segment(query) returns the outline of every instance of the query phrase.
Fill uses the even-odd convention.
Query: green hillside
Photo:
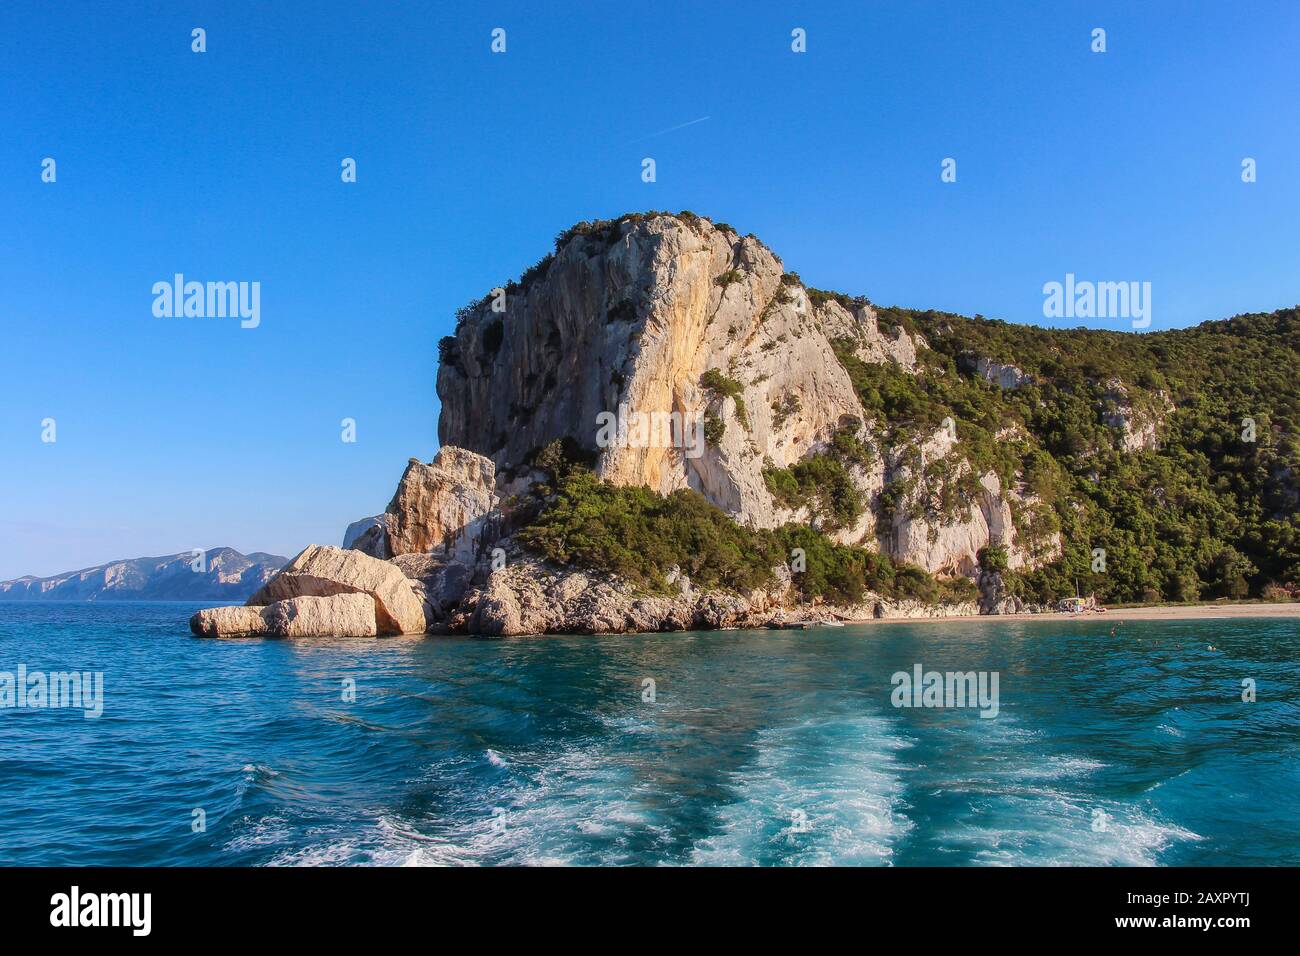
[[[1005,479],[1018,476],[1051,509],[1044,519],[1062,530],[1066,553],[1060,562],[1017,578],[1023,595],[1045,599],[1072,593],[1075,579],[1108,601],[1173,600],[1261,595],[1271,586],[1300,581],[1300,315],[1295,308],[1267,314],[1244,315],[1183,330],[1138,334],[1079,329],[1054,330],[933,312],[880,309],[881,324],[898,324],[922,332],[933,350],[924,358],[931,371],[913,378],[889,366],[871,367],[877,381],[859,382],[859,392],[874,400],[893,428],[932,425],[951,413],[969,457],[993,465]],[[1113,380],[1121,382],[1133,409],[1160,417],[1155,448],[1123,451],[1104,415],[1114,400]],[[968,369],[973,355],[1017,366],[1031,381],[1009,390],[987,383]],[[1023,428],[1022,441],[992,441],[992,434],[1009,426]],[[1105,573],[1093,573],[1093,549],[1105,549]]]

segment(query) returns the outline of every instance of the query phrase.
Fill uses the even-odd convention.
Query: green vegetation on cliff
[[[537,489],[544,502],[537,517],[516,535],[520,543],[553,562],[615,574],[650,594],[664,591],[667,572],[676,567],[689,576],[695,586],[744,592],[776,583],[771,569],[783,564],[804,569],[793,574],[794,585],[806,599],[822,598],[839,603],[856,603],[867,589],[888,597],[930,600],[971,600],[974,586],[941,584],[919,568],[894,564],[888,556],[859,548],[836,545],[814,528],[793,524],[771,531],[744,528],[694,490],[682,489],[664,497],[646,488],[618,486],[599,480],[586,464],[578,461],[557,441],[537,454],[536,465],[552,475],[546,486]]]
[[[1190,600],[1261,595],[1274,583],[1300,582],[1300,316],[1295,309],[1241,316],[1186,329],[1140,335],[1087,329],[1046,329],[941,313],[883,309],[882,321],[922,332],[929,344],[921,376],[913,377],[892,366],[865,366],[837,349],[869,411],[878,411],[887,428],[932,427],[950,414],[956,423],[960,449],[975,465],[994,469],[1007,487],[1017,482],[1038,499],[1036,531],[1062,530],[1063,558],[1037,571],[1013,575],[1013,584],[1025,597],[1050,600],[1074,593],[1075,582],[1108,601]],[[1005,390],[974,373],[977,357],[1015,366],[1028,379]],[[1117,411],[1154,426],[1154,441],[1123,447]]]
[[[851,341],[834,345],[873,424],[868,441],[855,437],[856,427],[841,428],[828,448],[786,469],[766,468],[768,488],[781,505],[810,508],[825,532],[851,524],[867,506],[847,476],[847,465],[868,460],[876,448],[901,450],[953,419],[959,457],[934,462],[919,476],[889,484],[874,505],[884,522],[921,480],[936,492],[912,506],[934,519],[958,516],[978,491],[975,475],[992,470],[1024,499],[1013,508],[1020,546],[1032,549],[1059,531],[1063,556],[1033,571],[1007,572],[1008,587],[1029,601],[1053,602],[1081,588],[1107,601],[1178,601],[1277,594],[1276,586],[1300,582],[1300,320],[1295,309],[1147,335],[1088,330],[1051,330],[933,312],[882,309],[882,322],[925,335],[918,375],[894,364],[868,364],[854,357]],[[693,491],[669,495],[603,484],[581,468],[557,477],[549,503],[521,539],[551,559],[617,573],[648,589],[662,588],[663,575],[675,565],[700,585],[746,590],[771,582],[769,568],[789,561],[792,548],[803,548],[809,564],[795,582],[805,596],[854,601],[865,590],[930,600],[970,598],[970,583],[940,582],[916,568],[898,567],[875,551],[834,545],[818,530],[792,525],[771,532],[743,529]],[[978,357],[1014,366],[1024,377],[1015,388],[1003,388],[976,374]],[[1155,440],[1125,448],[1117,410],[1153,426]],[[719,395],[739,396],[740,384],[711,369],[703,384]],[[956,478],[953,465],[963,456],[973,467]]]
[[[782,469],[769,462],[762,475],[777,504],[804,511],[816,527],[760,532],[742,528],[690,491],[668,496],[603,485],[582,469],[559,469],[521,539],[555,560],[619,573],[647,588],[662,587],[663,573],[676,565],[702,585],[746,589],[769,580],[771,565],[787,562],[793,546],[817,556],[798,583],[808,596],[852,595],[866,587],[886,594],[968,594],[968,584],[940,582],[914,569],[896,568],[873,549],[835,547],[824,535],[855,526],[869,509],[884,540],[899,513],[928,523],[931,538],[1001,493],[1009,505],[1016,553],[1028,552],[1037,569],[1004,572],[1008,589],[1030,601],[1053,602],[1080,589],[1112,602],[1261,597],[1300,585],[1300,315],[1294,308],[1157,333],[1041,328],[940,312],[871,306],[866,299],[806,287],[796,273],[784,272],[760,314],[767,323],[802,290],[817,316],[837,303],[860,318],[873,307],[880,331],[901,338],[887,349],[903,361],[865,361],[867,337],[838,315],[831,346],[863,407],[864,423],[842,417],[831,439],[800,446],[804,457]],[[730,397],[743,428],[783,427],[802,410],[799,390],[764,395],[767,406],[746,408],[744,395],[771,373],[743,383],[743,365],[705,370],[699,383],[710,395],[703,422],[706,444],[761,450],[762,435],[728,436],[721,408]],[[577,224],[556,237],[556,251],[506,288],[518,291],[547,276],[553,265],[600,254],[628,238],[653,212]],[[438,344],[444,364],[476,372],[503,355],[503,321],[485,313],[485,298],[461,311],[457,326],[475,316],[476,336],[446,337]],[[606,323],[634,322],[640,314],[635,296],[604,305]],[[736,244],[735,231],[685,211],[670,215],[700,235],[719,227]],[[714,281],[726,288],[744,277],[736,248]],[[922,450],[944,428],[956,438],[950,454],[922,455]],[[763,337],[760,350],[773,353],[789,345],[785,333]],[[547,391],[559,385],[553,369],[546,370]],[[913,367],[904,334],[917,340]],[[615,369],[609,382],[621,388],[623,371]],[[791,541],[810,533],[807,547]]]

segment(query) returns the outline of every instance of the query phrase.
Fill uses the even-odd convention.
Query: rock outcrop
[[[1163,403],[1163,407],[1138,408],[1131,399],[1127,387],[1118,379],[1111,379],[1105,383],[1105,391],[1098,405],[1102,420],[1118,433],[1118,444],[1121,451],[1131,453],[1155,449],[1159,444],[1159,436],[1166,415],[1173,410],[1173,406],[1164,393],[1158,393],[1157,398]]]
[[[190,627],[194,634],[203,637],[244,637],[269,635],[270,629],[262,614],[263,608],[244,606],[224,606],[201,610],[193,615],[190,620]]]
[[[755,238],[742,238],[697,219],[693,225],[670,216],[658,216],[570,240],[559,250],[542,278],[505,294],[506,313],[494,312],[491,299],[470,310],[444,349],[437,384],[443,407],[439,423],[440,440],[490,456],[502,470],[518,467],[536,448],[566,436],[598,456],[597,474],[618,484],[645,485],[661,493],[691,486],[743,523],[770,528],[780,517],[761,475],[765,460],[784,467],[826,440],[845,417],[862,417],[862,409],[801,284],[785,282],[782,262]],[[623,409],[635,414],[670,416],[692,423],[714,414],[724,425],[720,441],[695,457],[665,442],[598,444],[602,416]],[[714,393],[700,382],[708,369],[718,369],[742,382],[741,402]],[[798,394],[801,412],[773,428],[773,401]],[[875,326],[868,306],[858,319],[837,315],[837,320]]]
[[[325,597],[346,593],[363,593],[372,598],[377,634],[408,634],[425,632],[427,624],[421,598],[406,575],[394,564],[371,557],[355,550],[344,550],[328,546],[311,545],[298,555],[279,573],[249,599],[249,606],[265,605],[298,597]]]
[[[346,592],[324,597],[303,596],[274,602],[261,610],[261,616],[265,621],[271,634],[282,637],[374,637],[377,633],[376,604],[368,593],[350,593]]]
[[[980,591],[979,606],[979,613],[985,615],[998,615],[1020,613],[1026,609],[1020,599],[1008,591],[1004,580],[1000,572],[982,571],[979,576],[978,586]]]
[[[736,626],[757,626],[769,620],[781,609],[789,584],[788,574],[769,590],[759,590],[747,595],[695,589],[685,575],[672,574],[668,594],[641,595],[617,579],[556,567],[525,557],[497,570],[488,572],[469,590],[449,623],[450,629],[494,636],[505,636],[547,633],[608,633],[722,628]]]
[[[472,564],[492,529],[494,509],[497,503],[495,465],[491,459],[454,446],[444,446],[429,464],[411,458],[384,515],[352,539],[350,546],[378,558],[385,559],[407,554],[436,554],[448,561]]]
[[[990,358],[965,352],[960,358],[958,364],[961,369],[1005,390],[1013,390],[1022,386],[1031,379],[1023,370],[1012,364],[999,362]]]
[[[977,552],[988,544],[1007,546],[1012,569],[1025,563],[1024,555],[1015,547],[1015,529],[1011,509],[994,472],[977,475],[967,461],[953,453],[957,441],[948,429],[941,429],[924,442],[889,454],[888,483],[898,490],[889,522],[877,533],[886,536],[881,546],[897,559],[919,566],[932,573],[973,577],[977,570]]]
[[[383,526],[385,522],[383,514],[359,519],[349,524],[345,530],[342,544],[342,548],[349,549],[365,534],[373,528]]]
[[[196,613],[190,620],[191,629],[197,636],[228,638],[255,637],[374,637],[377,631],[374,601],[369,595],[362,593],[340,593],[326,597],[298,597],[274,602],[265,606],[235,606],[206,609]]]
[[[778,568],[774,585],[745,594],[695,588],[685,574],[670,573],[668,592],[654,595],[637,594],[619,580],[550,565],[524,556],[499,570],[480,575],[448,622],[448,630],[492,636],[516,636],[549,633],[615,633],[762,627],[766,625],[825,620],[920,619],[975,615],[981,612],[975,602],[929,603],[913,600],[893,600],[868,592],[857,604],[798,603],[787,568]]]

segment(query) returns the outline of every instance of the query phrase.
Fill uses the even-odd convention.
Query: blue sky
[[[0,578],[57,572],[119,558],[222,545],[290,554],[311,542],[337,543],[348,521],[383,509],[408,458],[436,451],[436,341],[451,330],[454,310],[543,257],[556,233],[575,221],[646,209],[691,209],[760,236],[808,283],[892,303],[1042,323],[1043,283],[1065,277],[1152,282],[1154,330],[1300,302],[1300,6],[1289,2],[1017,3],[492,3],[218,2],[57,3],[11,0],[0,9],[0,293],[5,357],[0,409]],[[193,279],[261,282],[261,326],[242,330],[236,319],[154,318],[151,285],[180,272]],[[958,182],[940,183],[942,158],[958,160]],[[358,182],[340,182],[341,158],[357,159]],[[507,53],[489,52],[492,28],[507,29]],[[792,28],[807,29],[807,54],[790,52]],[[191,28],[207,29],[207,53],[191,53]],[[1239,164],[1255,157],[1259,182],[1242,184]],[[1107,29],[1107,53],[1090,52],[1092,28]],[[655,157],[659,181],[642,183],[640,161]],[[57,160],[57,183],[41,183],[42,158]],[[357,420],[357,443],[340,441],[342,418]],[[56,419],[57,442],[41,442],[41,421]]]

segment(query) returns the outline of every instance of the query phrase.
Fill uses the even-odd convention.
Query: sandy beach
[[[1272,603],[1211,604],[1139,607],[1110,609],[1103,613],[1093,612],[1074,614],[1062,613],[997,615],[991,616],[961,616],[926,618],[900,618],[874,619],[854,623],[875,623],[882,624],[980,620],[985,621],[1083,621],[1092,622],[1138,620],[1189,620],[1267,618],[1300,618],[1300,601]]]

